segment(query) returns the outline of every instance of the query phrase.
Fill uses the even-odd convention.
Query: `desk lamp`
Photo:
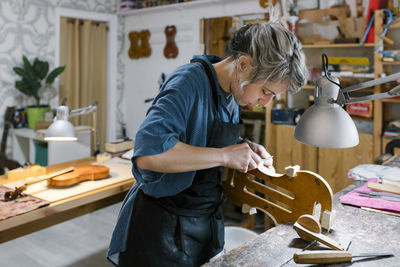
[[[68,106],[62,105],[57,108],[57,113],[53,123],[50,125],[46,131],[44,141],[76,141],[77,137],[74,125],[68,120],[70,116],[71,117],[92,113],[92,121],[93,125],[92,130],[94,147],[92,152],[95,154],[98,152],[99,146],[97,142],[97,115],[96,117],[97,109],[97,103],[96,103],[87,107],[75,109],[70,112]]]
[[[384,93],[373,94],[361,97],[353,98],[349,96],[350,92],[400,79],[400,73],[393,74],[385,77],[351,86],[346,88],[341,87],[337,78],[330,75],[328,71],[328,58],[326,54],[322,54],[322,60],[324,75],[318,79],[314,92],[315,102],[301,117],[296,127],[294,136],[299,141],[305,144],[319,147],[332,148],[346,148],[356,146],[359,142],[357,129],[353,121],[349,115],[343,108],[345,104],[391,97],[400,96],[400,85],[396,86],[389,91]]]

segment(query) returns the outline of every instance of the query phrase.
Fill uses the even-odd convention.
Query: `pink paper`
[[[339,198],[342,204],[347,204],[361,207],[365,207],[372,208],[387,211],[398,213],[400,213],[400,202],[391,201],[377,198],[371,198],[363,196],[359,193],[355,192],[355,190],[373,192],[378,192],[367,187],[367,182],[364,185],[344,195]],[[376,182],[377,179],[369,179],[369,182]]]

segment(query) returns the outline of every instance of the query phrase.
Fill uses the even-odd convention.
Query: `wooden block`
[[[299,18],[302,19],[307,19],[314,22],[318,22],[322,20],[322,18],[326,16],[330,16],[332,18],[337,19],[341,17],[348,17],[350,12],[350,8],[346,4],[346,6],[337,7],[326,9],[305,10],[300,10],[299,13]]]
[[[32,165],[32,166],[25,168],[19,168],[11,170],[8,173],[8,178],[7,178],[9,181],[20,180],[24,179],[28,177],[34,177],[46,174],[46,168],[39,165]]]
[[[334,210],[330,211],[325,210],[322,214],[321,222],[321,226],[323,230],[329,231],[333,225],[335,220],[336,214],[336,213]]]
[[[400,187],[398,186],[390,185],[386,184],[382,184],[370,182],[368,182],[367,185],[370,188],[376,190],[388,192],[398,194],[400,194]]]
[[[297,172],[300,170],[300,166],[296,165],[294,166],[289,166],[285,168],[285,175],[289,176],[290,177],[295,177]]]

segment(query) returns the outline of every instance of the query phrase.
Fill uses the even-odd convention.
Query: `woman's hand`
[[[246,141],[246,142],[253,151],[264,161],[264,165],[269,168],[273,167],[273,159],[271,155],[266,151],[265,147],[259,144],[253,142],[249,140]]]
[[[245,143],[239,144],[234,145],[222,148],[221,149],[224,155],[224,166],[228,168],[236,169],[244,173],[251,170],[256,169],[259,163],[263,161],[263,160],[250,146],[246,141]]]

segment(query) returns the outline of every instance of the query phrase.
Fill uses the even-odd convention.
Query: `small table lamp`
[[[400,73],[393,74],[382,78],[362,83],[342,89],[337,78],[331,76],[327,70],[328,62],[328,58],[326,54],[322,54],[323,67],[325,74],[317,81],[314,93],[315,102],[301,117],[296,127],[294,137],[302,143],[319,147],[332,148],[346,148],[356,146],[359,142],[357,129],[353,121],[347,112],[341,107],[345,104],[377,99],[394,97],[400,95],[400,85],[396,86],[387,92],[369,95],[363,97],[351,98],[348,93],[354,91],[393,81],[400,79]]]
[[[92,148],[92,154],[97,154],[99,150],[99,145],[97,142],[97,115],[96,117],[97,109],[97,103],[96,103],[87,107],[75,109],[70,112],[68,106],[62,105],[57,108],[57,113],[54,122],[50,125],[46,131],[44,141],[76,141],[77,137],[74,125],[69,121],[69,117],[72,117],[92,113],[92,118],[93,128],[92,126],[93,140],[94,148]]]

